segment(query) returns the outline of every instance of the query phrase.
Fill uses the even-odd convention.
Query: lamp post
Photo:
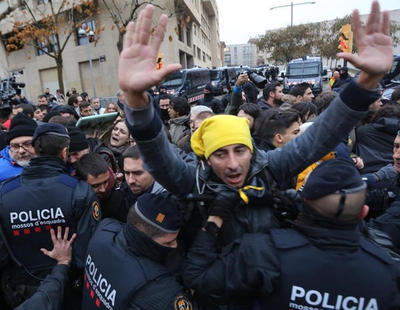
[[[317,3],[314,1],[307,1],[309,2],[295,3],[291,2],[290,4],[286,5],[284,5],[272,7],[269,9],[271,10],[279,8],[288,7],[290,6],[291,8],[291,28],[293,25],[293,7],[299,5],[309,4],[313,4]]]
[[[91,43],[94,39],[95,35],[93,31],[91,30],[88,32],[85,30],[81,28],[78,31],[78,35],[81,37],[87,37],[88,39],[88,54],[90,70],[91,86],[92,86],[93,96],[96,97],[96,92],[93,74],[93,67],[91,53]]]

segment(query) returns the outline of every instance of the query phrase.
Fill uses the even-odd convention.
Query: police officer
[[[15,309],[16,310],[57,310],[62,309],[62,304],[64,289],[66,283],[68,279],[70,268],[69,268],[72,256],[72,244],[76,236],[75,232],[68,241],[69,227],[66,228],[63,235],[61,226],[57,226],[57,235],[53,229],[50,229],[50,233],[53,244],[53,248],[51,251],[44,249],[40,249],[44,254],[56,260],[57,264],[49,275],[42,282],[36,293]]]
[[[104,219],[100,224],[95,234],[89,244],[86,261],[82,308],[87,310],[94,309],[178,309],[183,310],[192,309],[191,301],[184,294],[182,285],[176,281],[167,268],[166,259],[177,246],[176,239],[182,223],[180,212],[177,201],[164,192],[159,194],[146,193],[140,196],[135,204],[130,208],[126,225],[114,219]]]
[[[256,309],[331,309],[400,309],[400,290],[397,284],[400,277],[398,262],[392,259],[385,250],[360,233],[360,218],[365,217],[368,212],[368,207],[364,205],[366,186],[352,162],[340,159],[332,159],[321,164],[310,175],[301,194],[304,199],[304,205],[298,218],[291,229],[273,229],[267,234],[247,234],[235,242],[218,256],[215,244],[217,235],[224,220],[218,217],[209,217],[207,224],[199,233],[195,242],[188,255],[184,277],[186,285],[207,295],[232,298],[251,298]]]
[[[94,192],[86,182],[80,182],[67,174],[66,167],[70,138],[65,127],[59,124],[49,123],[37,127],[33,135],[32,143],[38,156],[31,159],[30,165],[23,170],[22,175],[5,181],[0,188],[0,216],[2,235],[0,239],[0,260],[2,289],[9,305],[15,307],[35,292],[42,279],[48,275],[56,262],[42,254],[38,249],[51,247],[51,241],[48,231],[53,225],[70,226],[72,233],[76,232],[78,236],[75,243],[72,264],[73,269],[83,269],[85,256],[88,242],[97,225],[100,215],[100,208]],[[74,298],[66,298],[67,302],[72,302]]]

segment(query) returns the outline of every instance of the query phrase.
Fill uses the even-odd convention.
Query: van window
[[[287,75],[290,76],[307,76],[314,75],[318,76],[319,74],[319,63],[300,63],[296,64],[289,64],[287,70]]]
[[[221,76],[222,72],[221,70],[210,70],[210,76],[211,80],[219,80]]]
[[[181,72],[174,72],[176,73],[169,74],[162,83],[163,86],[169,88],[177,87],[183,84],[183,73]]]

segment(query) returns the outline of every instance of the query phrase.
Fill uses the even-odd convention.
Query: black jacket
[[[175,304],[183,294],[183,287],[175,279],[167,268],[166,259],[173,249],[160,245],[130,224],[125,224],[113,219],[105,219],[100,224],[88,247],[88,255],[85,273],[85,287],[83,291],[82,309],[106,309],[105,304],[109,303],[115,309],[151,309],[158,310],[174,309]],[[100,275],[110,287],[109,291],[96,289]],[[115,289],[116,293],[112,299],[108,293]],[[97,270],[93,273],[93,265]],[[88,288],[92,288],[93,296],[91,292]],[[94,304],[97,297],[98,303]]]
[[[0,208],[1,224],[5,238],[0,238],[0,266],[3,270],[3,280],[7,278],[9,283],[9,287],[16,287],[29,285],[31,293],[23,296],[11,297],[12,302],[18,301],[16,306],[27,298],[40,285],[38,278],[43,278],[49,274],[56,262],[42,254],[38,249],[43,248],[51,249],[52,245],[49,231],[50,227],[54,228],[58,225],[71,227],[71,233],[77,232],[77,237],[73,246],[72,266],[75,271],[82,270],[85,264],[85,257],[88,243],[97,226],[97,221],[100,220],[99,205],[95,194],[89,184],[83,181],[78,181],[66,173],[66,164],[58,158],[50,156],[42,156],[31,159],[30,166],[24,168],[21,176],[9,179],[3,183],[0,189]],[[37,277],[29,276],[23,267],[14,261],[14,256]],[[10,297],[7,287],[3,287],[3,292]],[[9,253],[8,249],[13,249],[13,255]],[[9,216],[14,215],[14,220]]]
[[[209,94],[210,95],[206,97],[206,94],[198,103],[198,105],[203,105],[208,107],[212,109],[215,114],[223,113],[224,109],[222,104],[220,100],[214,97],[213,95]]]
[[[63,295],[65,286],[68,279],[69,268],[67,265],[57,264],[53,269],[51,274],[48,275],[41,284],[36,293],[22,304],[14,310],[61,310],[62,308]]]
[[[393,143],[398,131],[400,127],[400,120],[396,118],[385,118],[377,119],[374,123],[367,124],[356,129],[355,133],[356,135],[356,139],[354,148],[354,152],[363,159],[365,168],[360,171],[363,174],[377,171],[388,164],[393,162]]]
[[[339,295],[376,298],[380,309],[397,309],[400,305],[400,290],[397,284],[400,274],[396,267],[396,262],[380,247],[361,235],[357,226],[351,227],[323,228],[319,226],[299,222],[293,229],[273,229],[267,234],[246,234],[218,253],[216,246],[216,238],[207,232],[200,231],[195,242],[188,255],[184,275],[185,285],[194,289],[200,294],[212,294],[222,300],[241,300],[255,301],[260,305],[258,309],[287,309],[292,300],[290,292],[295,287],[301,289],[318,291],[323,295],[325,291],[332,296]],[[352,278],[348,278],[348,271],[351,270]],[[323,282],[319,279],[330,279]],[[375,281],[365,281],[369,278]]]

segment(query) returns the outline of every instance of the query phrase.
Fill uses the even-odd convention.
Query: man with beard
[[[125,197],[127,209],[136,201],[138,197],[144,193],[159,193],[165,190],[159,183],[157,183],[154,179],[150,173],[144,168],[144,164],[141,155],[137,146],[132,146],[126,149],[122,155],[123,163],[123,170],[126,183],[122,186],[127,196]]]
[[[281,83],[277,82],[274,82],[267,84],[263,90],[263,95],[257,102],[261,109],[269,109],[275,107],[279,107],[282,103],[282,98],[283,94],[282,89],[283,89]]]
[[[132,23],[128,25],[124,47],[119,60],[119,83],[127,98],[125,109],[127,121],[145,163],[153,177],[170,192],[185,198],[188,194],[212,196],[226,191],[231,203],[232,219],[224,224],[223,232],[218,237],[222,246],[246,233],[265,232],[280,224],[274,212],[274,200],[270,198],[279,190],[287,189],[287,180],[295,176],[334,148],[363,116],[369,105],[377,99],[376,85],[385,73],[391,68],[393,61],[392,43],[389,35],[388,16],[381,23],[379,6],[375,1],[372,13],[365,29],[361,24],[358,15],[353,15],[358,40],[356,40],[359,53],[357,55],[341,53],[337,55],[348,60],[363,71],[356,80],[350,83],[340,96],[336,97],[325,113],[321,114],[307,131],[282,147],[264,153],[253,146],[247,119],[229,115],[217,115],[205,120],[192,136],[191,141],[192,147],[198,158],[197,162],[188,163],[177,155],[162,130],[161,122],[154,111],[151,98],[146,95],[145,90],[161,81],[164,76],[180,68],[180,64],[172,64],[156,71],[153,59],[157,54],[165,32],[167,17],[162,15],[153,39],[149,41],[151,30],[151,23],[145,22],[152,19],[155,8],[149,5],[141,12],[136,29]],[[205,211],[199,221],[206,220],[207,208],[202,208],[199,212]]]
[[[22,113],[18,113],[12,120],[9,132],[7,134],[7,145],[0,153],[0,182],[4,181],[4,180],[21,174],[23,167],[28,166],[30,159],[35,155],[35,151],[32,145],[32,139],[35,129],[37,126],[36,122],[31,118]]]
[[[222,103],[218,99],[214,97],[214,89],[211,83],[209,83],[205,86],[204,93],[204,97],[199,101],[198,105],[203,105],[208,107],[212,109],[215,114],[217,114],[222,113],[224,109],[223,110]]]

